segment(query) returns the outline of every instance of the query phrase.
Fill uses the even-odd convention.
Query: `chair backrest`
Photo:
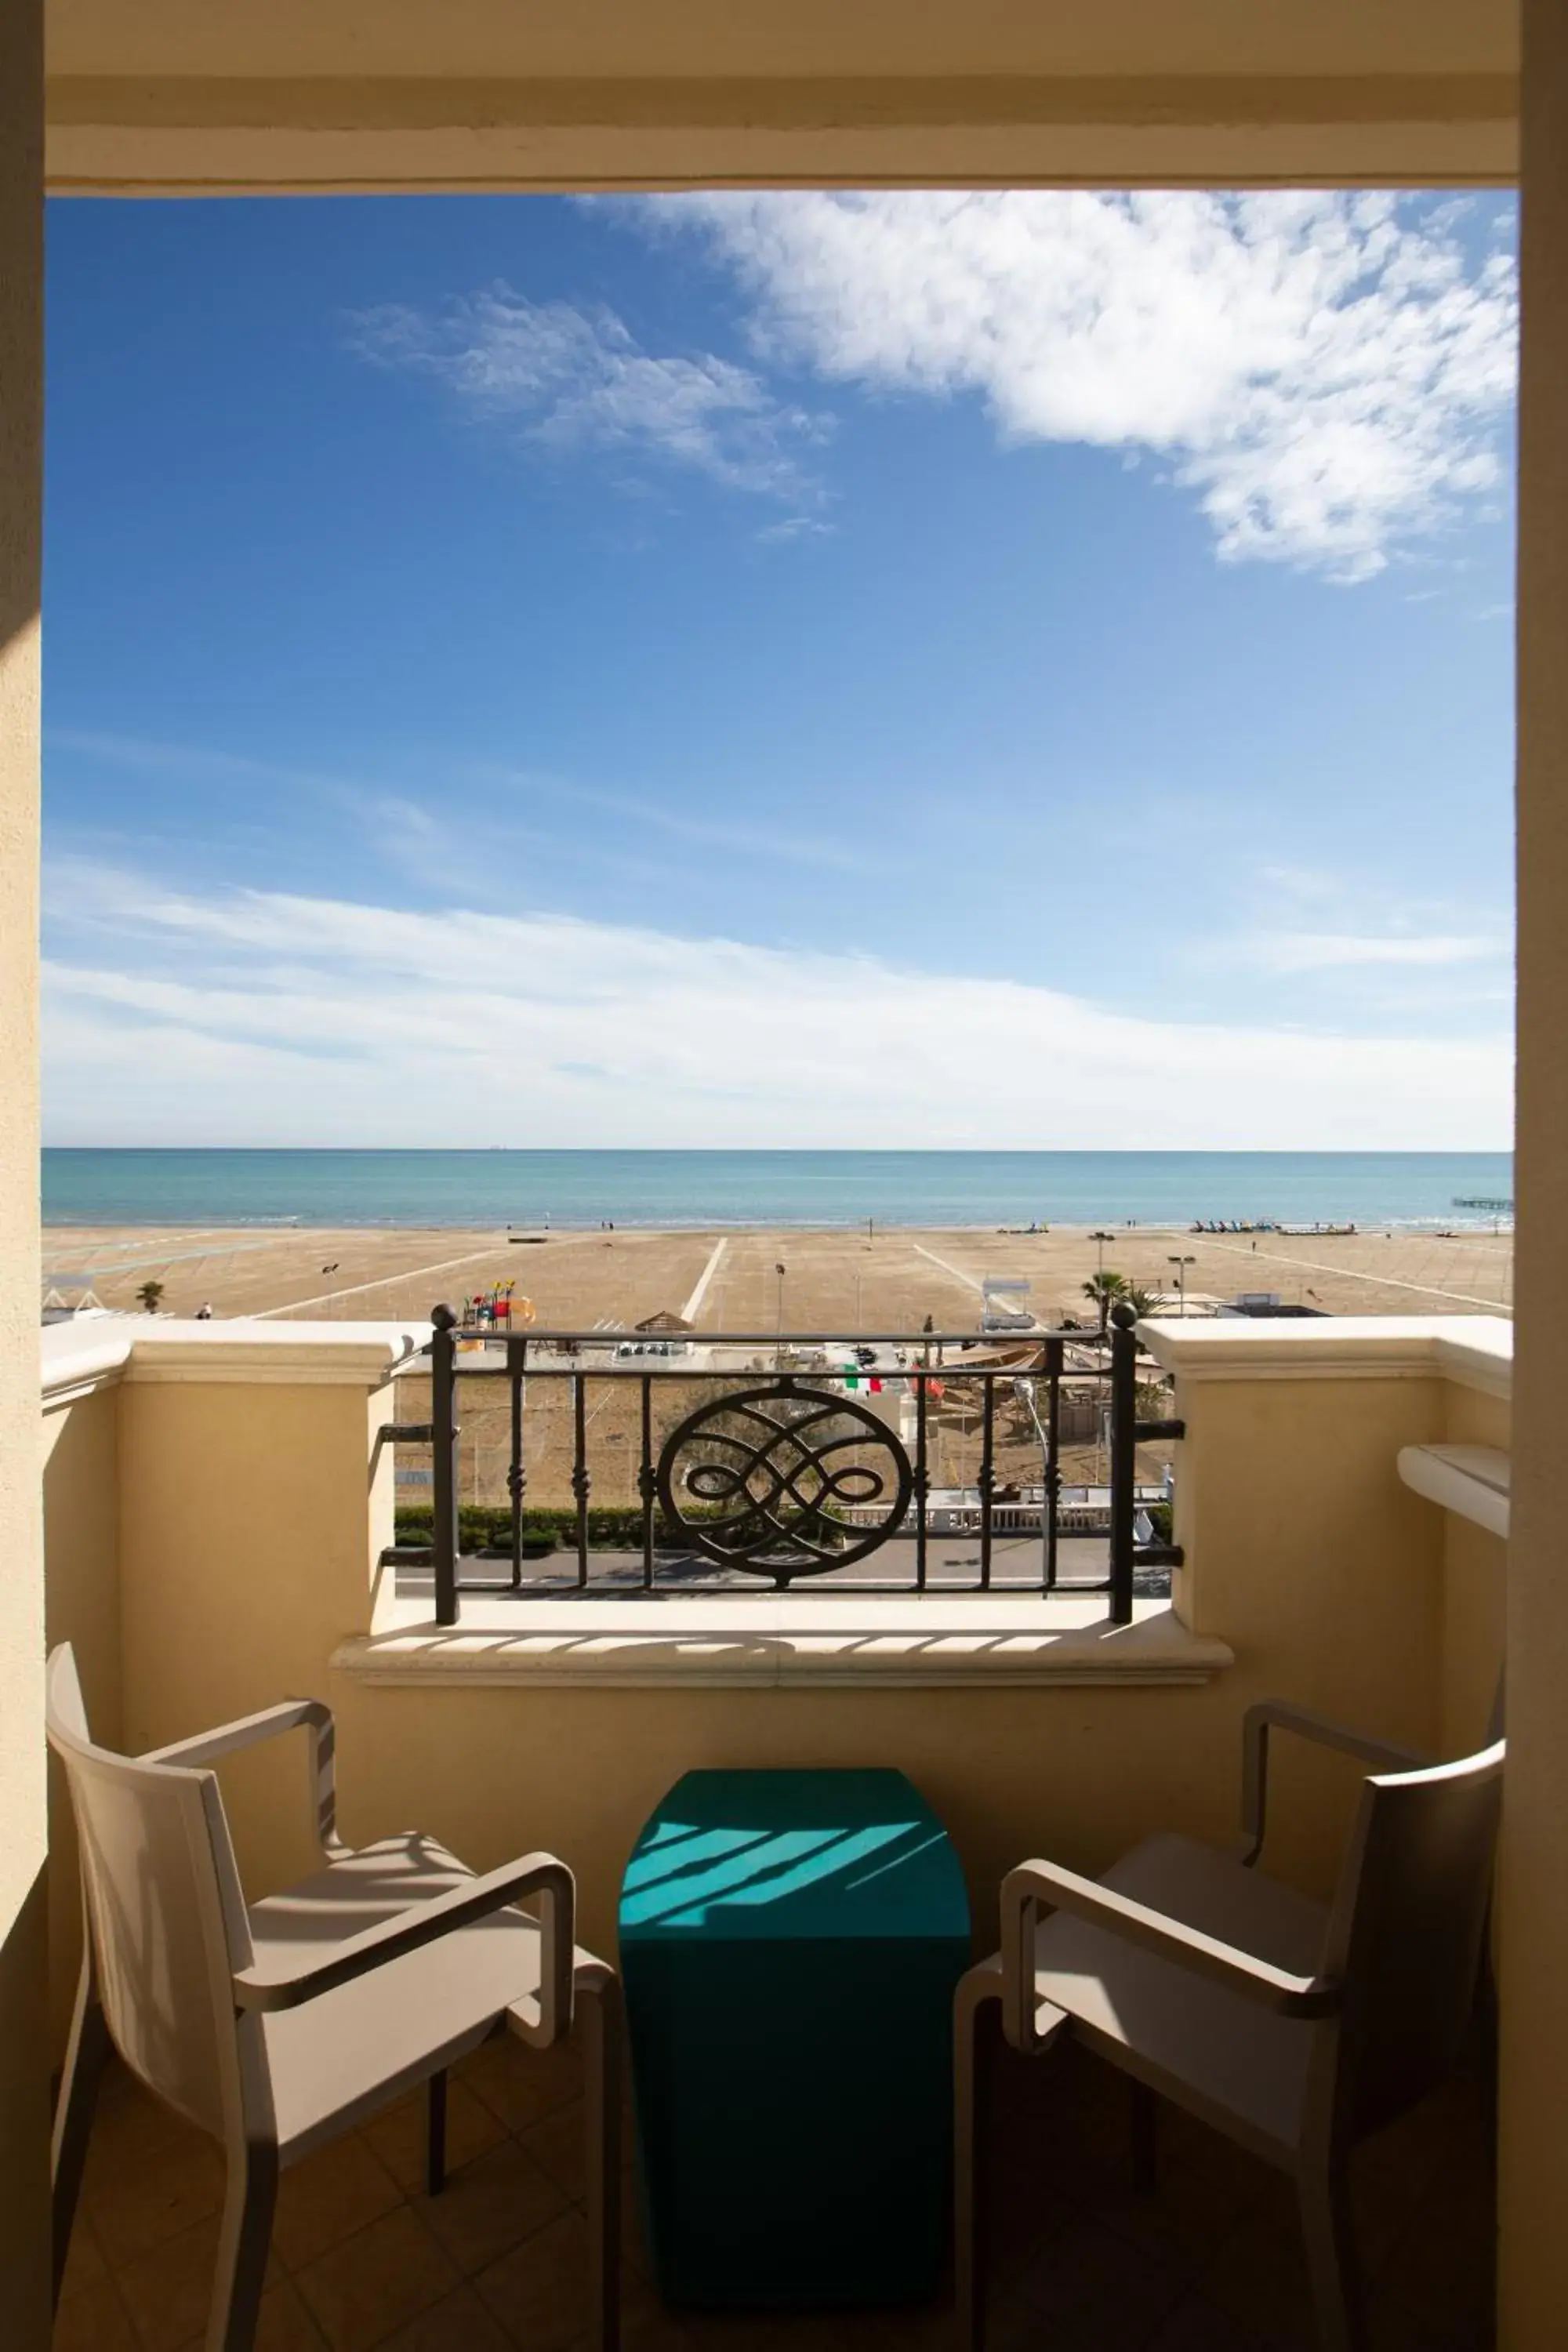
[[[253,1958],[243,1895],[216,1779],[211,1772],[143,1763],[96,1748],[90,1738],[72,1652],[63,1644],[47,1660],[47,1733],[67,1775],[77,1825],[90,1956],[106,2023],[121,2057],[148,2085],[195,2123],[221,2138],[231,2133],[242,2110],[231,1975]]]
[[[1338,2135],[1353,2140],[1390,2121],[1425,2095],[1455,2060],[1473,2011],[1491,1891],[1506,1743],[1500,1740],[1476,1755],[1449,1764],[1367,1780],[1341,1873],[1327,1938],[1326,1964],[1346,1988],[1336,2034],[1325,2038],[1324,2066],[1315,2085],[1321,2119]]]

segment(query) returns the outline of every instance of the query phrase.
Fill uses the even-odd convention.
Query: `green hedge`
[[[1153,1533],[1153,1539],[1160,1544],[1168,1544],[1172,1541],[1173,1517],[1172,1505],[1165,1503],[1159,1503],[1145,1507]]]
[[[643,1513],[640,1506],[590,1507],[587,1517],[588,1542],[593,1550],[642,1549]],[[510,1552],[511,1516],[510,1506],[461,1505],[458,1512],[460,1549],[467,1554],[488,1549]],[[552,1538],[561,1549],[574,1549],[577,1538],[577,1514],[574,1506],[525,1507],[521,1517],[523,1539]],[[432,1540],[433,1513],[428,1506],[398,1507],[395,1520],[395,1539],[398,1547],[427,1546]],[[656,1505],[654,1532],[656,1545],[678,1549],[686,1543],[681,1531],[671,1527]],[[689,1515],[693,1521],[724,1517],[720,1506],[692,1506]],[[826,1518],[819,1522],[815,1533],[834,1523]]]
[[[644,1515],[639,1506],[624,1507],[591,1507],[588,1515],[588,1539],[595,1549],[641,1549]],[[459,1507],[459,1539],[465,1553],[489,1548],[510,1550],[511,1540],[510,1507],[464,1505]],[[578,1517],[574,1506],[552,1507],[525,1507],[521,1517],[524,1539],[550,1538],[563,1548],[575,1546]],[[395,1538],[399,1546],[428,1545],[432,1538],[433,1515],[430,1507],[398,1507],[395,1516]],[[668,1541],[669,1532],[656,1509],[656,1541]]]

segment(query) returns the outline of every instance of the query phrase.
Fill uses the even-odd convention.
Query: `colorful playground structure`
[[[487,1327],[507,1330],[527,1328],[534,1322],[536,1310],[531,1298],[515,1297],[516,1286],[514,1281],[494,1283],[485,1291],[472,1295],[465,1303],[464,1323],[471,1327]]]

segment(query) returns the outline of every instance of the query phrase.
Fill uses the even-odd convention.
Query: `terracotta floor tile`
[[[89,2216],[100,2248],[112,2269],[173,2237],[220,2208],[224,2195],[225,2162],[217,2146],[188,2127],[175,2143],[142,2160],[91,2167],[84,2192]]]
[[[106,2273],[84,2284],[62,2300],[55,2317],[52,2338],[53,2352],[136,2352],[135,2338],[128,2314],[112,2281]]]
[[[450,2174],[445,2191],[434,2199],[419,2200],[421,2214],[465,2276],[473,2276],[563,2211],[567,2202],[563,2191],[515,2141],[506,2139]]]
[[[1311,2312],[1304,2252],[1298,2231],[1257,2226],[1243,2222],[1204,2273],[1200,2298],[1220,2308],[1243,2329],[1250,2331],[1274,2352],[1316,2352],[1317,2339]]]
[[[1185,2288],[1184,2278],[1109,2230],[1089,2213],[1080,2213],[1043,2248],[1037,2260],[1020,2268],[1013,2285],[1018,2299],[1051,2320],[1054,2328],[1075,2339],[1089,2333],[1110,2352],[1144,2344],[1179,2302]]]
[[[1489,2294],[1474,2296],[1458,2304],[1398,2294],[1373,2298],[1368,2315],[1369,2352],[1492,2352],[1496,2342],[1495,2312]]]
[[[954,2336],[952,2310],[944,2305],[930,2314],[921,2311],[824,2311],[785,2320],[770,2341],[771,2352],[930,2352],[934,2344],[942,2352],[951,2352]]]
[[[255,2352],[324,2352],[325,2341],[291,2280],[281,2278],[263,2294],[259,2309]]]
[[[456,2069],[457,2078],[468,2085],[510,2132],[521,2132],[583,2095],[582,2052],[574,2039],[542,2050],[531,2048],[508,2032],[485,2042]]]
[[[1261,2352],[1258,2339],[1222,2311],[1196,2297],[1185,2297],[1150,2342],[1149,2352]]]
[[[625,2316],[622,2331],[623,2352],[693,2352],[692,2340],[673,2315],[658,2305],[654,2305]],[[575,2341],[571,2352],[598,2352],[591,2338],[585,2336]]]
[[[586,2165],[586,2121],[584,2102],[579,2097],[520,2133],[521,2145],[573,2201],[580,2201],[584,2193]],[[623,2170],[630,2160],[629,2137],[623,2137]]]
[[[504,2332],[517,2344],[528,2346],[530,2352],[563,2352],[586,2326],[588,2245],[585,2221],[576,2211],[567,2211],[479,2274],[475,2284],[481,2299]]]
[[[678,2309],[671,2314],[691,2343],[704,2352],[800,2352],[818,2323],[818,2315],[782,2315],[773,2313]]]
[[[578,2054],[497,2040],[453,2073],[448,2189],[437,2200],[423,2197],[423,2100],[410,2101],[283,2177],[276,2239],[279,2267],[265,2301],[257,2352],[587,2352],[587,2242],[581,2212],[584,2111]],[[1080,2053],[1070,2064],[1013,2065],[997,2116],[990,2352],[1307,2352],[1313,2340],[1291,2184],[1190,2119],[1162,2107],[1160,2181],[1152,2197],[1138,2193],[1131,2178],[1125,2082]],[[220,2152],[121,2075],[107,2096],[95,2138],[55,2352],[195,2352],[206,2312],[224,2173]],[[1371,2352],[1492,2352],[1490,2294],[1495,2217],[1489,2084],[1482,2074],[1374,2142],[1357,2158],[1356,2202],[1377,2273]],[[788,2316],[665,2312],[651,2288],[627,2137],[626,2352],[946,2352],[952,2319],[946,2309]]]
[[[1193,2283],[1243,2220],[1262,2212],[1268,2188],[1261,2164],[1250,2195],[1238,2195],[1231,2185],[1215,2183],[1200,2171],[1172,2161],[1163,2168],[1158,2189],[1152,2194],[1122,2184],[1097,2190],[1091,2204],[1095,2219],[1150,2258],[1171,2267],[1184,2282]]]
[[[116,2060],[106,2070],[94,2112],[91,2128],[91,2151],[110,2165],[140,2160],[179,2146],[194,2135],[194,2126],[146,2089]]]
[[[208,2315],[215,2273],[219,2229],[219,2218],[213,2214],[119,2267],[116,2279],[131,2315],[142,2352],[174,2352],[202,2334]]]
[[[83,2204],[79,2201],[72,2227],[61,2294],[67,2294],[107,2274],[107,2265]]]
[[[289,2272],[299,2271],[402,2202],[401,2189],[375,2154],[356,2133],[329,2143],[281,2175],[272,2242],[279,2260]]]
[[[466,2284],[422,2314],[385,2341],[379,2352],[509,2352],[510,2340],[470,2287]]]
[[[1038,2312],[1004,2294],[991,2297],[985,2336],[986,2352],[1056,2352],[1060,2338],[1054,2326]]]
[[[365,2352],[439,2301],[460,2283],[455,2265],[410,2206],[401,2205],[300,2271],[295,2283],[333,2352]]]
[[[364,2124],[359,2133],[406,2193],[423,2190],[426,2175],[427,2128],[427,2098],[423,2088]],[[458,2074],[448,2084],[447,2141],[448,2168],[455,2168],[499,2144],[507,2135],[507,2127]]]
[[[120,2267],[114,2275],[143,2352],[174,2352],[205,2332],[216,2267],[220,2217],[213,2214]],[[268,2253],[266,2285],[277,2284],[283,2276],[273,2255]]]

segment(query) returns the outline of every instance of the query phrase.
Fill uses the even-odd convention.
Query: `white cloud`
[[[50,1139],[64,1142],[385,1143],[479,1132],[494,1143],[591,1145],[1416,1148],[1502,1146],[1509,1133],[1511,1054],[1507,1034],[1460,1041],[1338,1035],[1128,1017],[1056,990],[900,968],[869,957],[789,951],[542,916],[416,912],[242,889],[196,898],[142,877],[78,866],[52,878],[46,1064]]]
[[[1415,968],[1447,967],[1503,960],[1512,952],[1508,939],[1485,934],[1359,935],[1342,933],[1283,932],[1260,936],[1241,944],[1241,959],[1277,974],[1288,975],[1376,966]]]
[[[426,313],[398,305],[359,313],[352,322],[354,348],[376,364],[433,376],[474,416],[516,428],[534,445],[557,450],[609,449],[637,460],[654,458],[698,471],[730,488],[797,501],[812,494],[800,453],[823,436],[825,421],[777,399],[755,373],[711,353],[658,355],[643,350],[616,314],[605,308],[580,309],[564,302],[534,303],[500,282]]]
[[[625,793],[570,782],[552,776],[499,769],[489,772],[512,790],[596,809],[678,840],[752,857],[870,876],[879,870],[871,862],[824,831],[816,834],[760,827],[729,818],[716,818]]]
[[[1353,581],[1382,570],[1393,552],[1500,485],[1497,436],[1513,394],[1517,298],[1513,258],[1500,245],[1471,268],[1456,234],[1455,207],[1416,207],[1378,194],[724,194],[640,200],[637,218],[653,230],[698,229],[739,276],[755,303],[753,340],[767,359],[803,362],[826,377],[885,394],[982,396],[1005,441],[1079,443],[1161,457],[1198,496],[1225,559],[1269,558]]]

